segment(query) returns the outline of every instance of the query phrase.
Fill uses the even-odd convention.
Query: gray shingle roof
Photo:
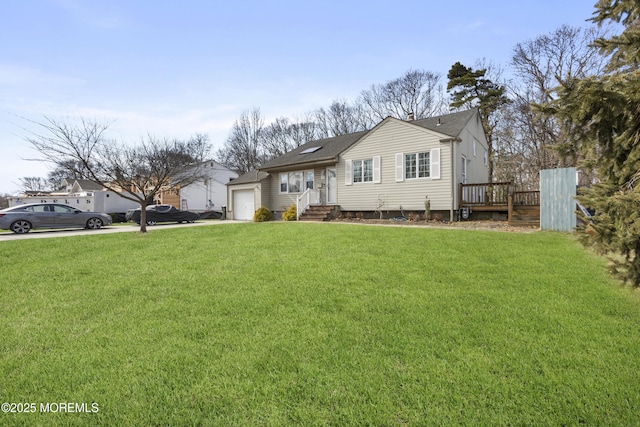
[[[81,179],[74,180],[79,186],[82,190],[87,191],[99,191],[104,189],[105,188],[101,185],[89,180]]]
[[[283,155],[265,163],[260,169],[263,170],[275,170],[279,168],[310,163],[325,161],[336,159],[338,155],[355,143],[372,130],[368,130],[320,140],[310,141]],[[478,112],[477,108],[439,116],[407,122],[451,137],[458,137],[471,118]],[[322,147],[306,154],[300,153],[315,147]],[[238,183],[236,179],[232,183]]]
[[[472,109],[448,114],[440,116],[416,120],[411,122],[410,123],[453,137],[458,137],[471,118],[479,111],[476,108]]]
[[[334,159],[341,153],[367,133],[369,131],[363,131],[330,138],[312,141],[302,145],[291,151],[264,164],[260,169],[265,170],[273,169],[284,166],[308,163]],[[300,154],[301,152],[313,147],[322,147],[314,152],[306,154]]]
[[[265,172],[256,170],[252,170],[234,179],[227,183],[227,185],[236,184],[243,184],[248,183],[259,182],[268,177],[270,175]]]

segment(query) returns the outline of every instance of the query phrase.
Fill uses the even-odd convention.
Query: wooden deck
[[[540,222],[540,191],[518,191],[514,185],[510,182],[497,182],[495,183],[460,184],[459,193],[460,206],[463,208],[468,208],[472,211],[493,212],[506,212],[508,216],[508,220],[510,225],[533,226],[539,226]]]

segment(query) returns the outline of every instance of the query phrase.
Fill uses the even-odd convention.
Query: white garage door
[[[255,211],[254,202],[254,190],[241,190],[239,191],[234,191],[233,202],[234,202],[233,207],[233,219],[238,220],[253,220],[253,216]]]

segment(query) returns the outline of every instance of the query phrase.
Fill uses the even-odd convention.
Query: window
[[[477,141],[475,138],[473,141],[473,156],[476,157],[477,153]]]
[[[440,168],[440,148],[434,148],[428,151],[415,153],[396,153],[395,158],[395,168],[396,166],[395,182],[401,182],[407,180],[423,178],[429,178],[433,180],[437,179],[441,179]]]
[[[405,157],[405,179],[409,179],[416,178],[416,154],[406,154]]]
[[[418,153],[418,177],[430,177],[430,153],[426,152],[428,153]]]
[[[294,171],[296,172],[281,173],[280,176],[279,193],[302,193],[306,189],[313,189],[314,181],[314,171]]]
[[[302,186],[303,172],[290,172],[288,175],[288,193],[298,193],[302,192]]]
[[[372,183],[376,184],[381,182],[381,160],[380,156],[374,156],[370,159],[360,160],[346,160],[344,164],[345,169],[345,185],[351,186],[355,183]]]
[[[485,149],[484,156],[484,165],[487,166],[488,166],[488,153]]]
[[[461,181],[464,185],[467,181],[467,160],[465,156],[462,156],[462,162],[461,177]]]
[[[315,147],[311,147],[304,150],[299,153],[300,155],[313,153],[317,151],[323,147],[319,146],[313,146]]]
[[[373,182],[373,159],[368,159],[366,160],[355,160],[352,162],[353,172],[353,183],[368,182]]]
[[[409,154],[405,154],[405,179],[424,178],[430,177],[430,152],[423,152],[421,153]]]
[[[314,187],[314,171],[306,171],[305,174],[305,189],[313,189]]]
[[[53,209],[52,210],[57,213],[72,213],[76,210],[70,207],[59,205],[53,205]]]
[[[362,182],[362,160],[355,160],[352,162],[353,172],[353,182],[355,183]]]

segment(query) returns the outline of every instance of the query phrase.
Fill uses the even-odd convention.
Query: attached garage
[[[227,199],[230,205],[228,210],[229,218],[236,220],[253,220],[253,216],[257,208],[263,205],[264,201],[262,197],[262,181],[269,177],[268,173],[253,170],[227,183]]]
[[[238,220],[252,220],[255,211],[254,192],[253,190],[237,190],[233,192],[233,219]]]

